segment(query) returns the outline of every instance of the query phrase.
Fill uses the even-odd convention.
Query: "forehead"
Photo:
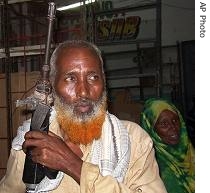
[[[160,114],[158,120],[165,118],[164,119],[176,118],[174,117],[178,118],[178,114],[170,110],[166,109],[167,110],[163,110]]]
[[[94,50],[92,50],[89,48],[79,47],[81,48],[76,47],[72,47],[70,48],[65,48],[58,53],[58,55],[56,63],[57,67],[60,67],[57,69],[63,68],[61,67],[69,68],[73,68],[77,66],[83,67],[87,67],[89,68],[94,67],[92,68],[97,68],[101,69],[102,67],[102,65],[98,56]]]

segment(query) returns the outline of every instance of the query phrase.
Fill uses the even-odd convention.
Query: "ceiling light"
[[[80,2],[72,4],[65,6],[63,6],[59,8],[57,8],[58,11],[62,11],[75,8],[83,5],[84,3],[83,2]],[[86,4],[87,4],[95,2],[95,0],[86,0],[85,3]]]

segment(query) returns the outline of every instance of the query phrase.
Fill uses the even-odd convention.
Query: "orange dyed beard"
[[[90,116],[90,119],[86,119],[83,121],[80,120],[69,112],[66,112],[66,109],[63,109],[63,105],[59,102],[57,101],[56,105],[55,106],[57,114],[57,119],[61,129],[66,133],[69,138],[70,141],[76,144],[82,144],[86,145],[90,143],[95,139],[96,139],[100,138],[102,130],[102,126],[104,122],[106,113],[106,101],[105,97],[102,97],[101,102],[101,104],[99,104],[99,108],[96,113],[93,113],[96,115]],[[59,99],[58,96],[56,100],[60,100]]]
[[[59,113],[58,117],[58,121],[60,125],[60,126],[68,136],[71,142],[72,142],[76,144],[81,144],[79,143],[86,145],[90,143],[95,139],[98,139],[101,135],[102,126],[104,121],[105,115],[106,114],[103,114],[87,122],[83,123],[76,122],[73,120],[68,118],[68,116],[66,119],[66,116]]]

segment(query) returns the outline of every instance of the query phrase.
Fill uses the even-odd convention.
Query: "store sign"
[[[108,18],[102,20],[98,20],[96,26],[96,41],[98,42],[117,41],[128,40],[132,40],[136,39],[137,35],[138,35],[141,18],[138,16],[129,16],[127,17],[114,17],[110,19]]]

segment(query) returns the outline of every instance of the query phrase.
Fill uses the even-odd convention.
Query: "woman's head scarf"
[[[154,143],[154,147],[156,151],[156,157],[159,167],[160,171],[160,175],[167,189],[168,193],[194,193],[195,184],[194,183],[195,178],[194,173],[194,149],[189,139],[185,123],[181,114],[177,108],[171,103],[163,99],[155,99],[151,98],[153,99],[148,99],[145,103],[144,108],[141,114],[140,123],[144,130],[145,129],[152,139]],[[175,145],[171,145],[165,144],[155,131],[154,126],[160,114],[164,110],[169,110],[178,114],[180,122],[180,139],[179,143]]]

